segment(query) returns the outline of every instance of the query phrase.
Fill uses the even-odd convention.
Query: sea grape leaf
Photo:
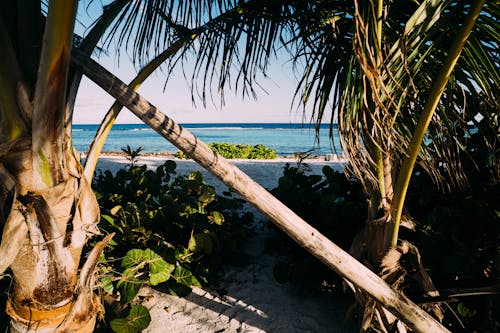
[[[203,181],[203,177],[200,171],[194,171],[190,173],[187,178],[189,180],[193,180],[198,182],[202,182]]]
[[[149,283],[154,286],[158,285],[158,284],[166,281],[170,278],[172,273],[175,269],[175,265],[169,263],[165,261],[165,260],[158,256],[158,258],[150,263],[149,266],[150,274]]]
[[[113,319],[110,323],[112,330],[117,333],[137,333],[147,328],[151,321],[151,317],[149,312],[147,308],[141,305],[137,305],[132,307],[127,317],[125,318],[119,318]]]
[[[138,281],[131,281],[133,282],[125,281],[122,282],[120,286],[120,293],[121,299],[119,300],[123,303],[128,303],[132,301],[138,293],[141,286],[141,283]]]
[[[146,261],[146,256],[144,250],[138,249],[133,249],[129,251],[128,251],[122,261],[121,266],[125,268],[126,267],[130,267],[135,266],[145,261]]]
[[[166,281],[170,278],[171,274],[175,270],[175,265],[168,263],[159,255],[149,248],[145,250],[133,249],[128,252],[122,261],[122,267],[128,267],[123,273],[124,276],[133,276],[147,264],[149,269],[149,283],[154,286]],[[119,285],[122,283],[120,280]]]
[[[109,294],[113,294],[114,288],[111,278],[107,277],[102,277],[101,280],[101,287],[105,292]]]
[[[165,282],[171,277],[171,273],[170,269],[167,268],[167,265],[174,266],[169,264],[168,265],[165,261],[166,267],[162,270],[155,273],[151,273],[150,275],[149,282],[152,286],[155,286],[161,283]],[[175,270],[175,265],[174,268]]]
[[[213,187],[207,186],[204,189],[203,193],[198,197],[197,201],[206,205],[215,200],[215,191]]]
[[[178,283],[184,285],[188,287],[193,286],[201,287],[200,283],[192,273],[191,271],[181,266],[178,266],[173,273],[172,276],[176,281]]]
[[[171,160],[168,160],[163,164],[167,173],[175,173],[176,165],[176,163],[175,162]]]

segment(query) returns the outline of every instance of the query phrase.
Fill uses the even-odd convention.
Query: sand
[[[142,304],[150,310],[152,322],[144,332],[153,333],[174,332],[178,333],[219,332],[356,332],[356,324],[343,322],[350,299],[302,289],[296,285],[278,283],[274,278],[272,271],[275,263],[279,258],[264,251],[265,240],[269,233],[262,215],[257,214],[255,228],[256,236],[249,240],[244,250],[249,259],[244,265],[236,267],[226,267],[220,280],[208,288],[194,288],[191,294],[183,298],[165,294],[147,287],[141,290],[140,295],[143,299]],[[276,186],[286,163],[295,164],[294,159],[280,159],[270,161],[234,160],[233,163],[264,187],[270,189]],[[219,194],[227,190],[226,186],[191,160],[175,160],[177,164],[177,175],[183,175],[195,170],[201,171],[207,183],[214,186]],[[128,164],[124,156],[103,156],[98,163],[98,169],[115,171]],[[344,163],[315,159],[305,161],[309,169],[308,173],[320,174],[323,166],[328,165],[337,170],[342,170]],[[152,168],[164,162],[165,156],[146,156],[140,158],[137,164],[144,164]],[[253,207],[246,208],[256,213]]]

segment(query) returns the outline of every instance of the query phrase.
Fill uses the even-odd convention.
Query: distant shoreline
[[[313,155],[304,157],[302,160],[313,161],[326,161],[331,162],[346,163],[345,157],[336,154],[329,154],[325,155]],[[279,156],[275,159],[231,159],[229,160],[246,161],[253,161],[258,162],[258,161],[281,162],[285,161],[288,162],[295,162],[299,160],[299,157],[295,156],[288,156]],[[167,157],[176,160],[183,160],[188,161],[192,159],[182,159],[175,157],[175,154],[168,152],[145,152],[140,154],[137,158],[139,160],[143,157]],[[121,157],[126,158],[127,154],[123,152],[119,151],[107,151],[99,153],[101,157]],[[81,157],[84,158],[87,156],[87,153],[79,152]]]
[[[268,124],[273,125],[288,125],[292,126],[313,127],[317,125],[311,123],[291,122],[222,122],[224,123],[218,122],[197,122],[195,123],[179,123],[179,125],[184,127],[189,126],[194,126],[198,125],[202,126],[206,126],[213,125],[211,126],[224,125],[241,125],[245,126],[262,125]],[[138,123],[116,123],[113,125],[131,125],[129,126],[143,125],[149,127],[148,125],[140,122]],[[96,123],[92,124],[88,123],[84,124],[85,123],[77,123],[72,126],[99,126],[101,123]],[[319,127],[325,128],[331,125],[328,123],[322,123]],[[333,124],[334,127],[337,127],[337,124]]]

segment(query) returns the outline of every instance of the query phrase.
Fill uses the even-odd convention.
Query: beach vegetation
[[[335,171],[329,166],[323,167],[321,175],[309,174],[307,163],[301,162],[294,166],[288,164],[284,167],[283,174],[279,179],[277,187],[270,192],[300,216],[311,223],[313,227],[340,246],[346,250],[348,250],[355,235],[362,227],[366,219],[367,209],[366,197],[360,182],[356,178],[349,179],[342,173]],[[280,253],[280,257],[275,266],[274,271],[275,279],[281,283],[291,282],[306,288],[318,290],[326,290],[340,294],[342,290],[342,280],[336,273],[329,269],[282,233],[274,232],[266,246],[269,251]]]
[[[218,143],[217,142],[209,144],[209,147],[215,152],[226,158],[231,159],[277,159],[277,154],[275,150],[271,148],[265,146],[261,144],[253,145],[240,144],[228,143]]]
[[[106,236],[84,258],[81,254],[90,237],[98,234],[99,205],[90,186],[98,153],[90,153],[84,169],[71,143],[72,113],[83,72],[118,101],[103,123],[103,131],[108,132],[118,111],[124,104],[145,123],[228,184],[273,219],[275,223],[331,268],[345,276],[364,307],[362,329],[388,330],[403,326],[393,315],[400,316],[410,328],[421,331],[446,331],[433,318],[376,276],[381,275],[391,286],[403,289],[399,282],[414,270],[420,273],[414,281],[425,295],[433,296],[438,293],[422,263],[416,247],[399,236],[402,226],[411,226],[411,218],[402,213],[416,162],[443,189],[467,185],[467,176],[459,162],[472,129],[481,135],[481,147],[490,151],[490,177],[498,181],[498,102],[498,39],[497,30],[498,4],[493,1],[354,1],[349,3],[334,1],[145,1],[115,0],[103,7],[102,15],[83,37],[73,35],[78,0],[53,0],[45,1],[3,1],[0,5],[0,215],[3,229],[0,257],[0,274],[8,270],[14,281],[7,303],[12,332],[47,330],[93,332],[101,300],[93,293],[95,268],[113,234]],[[227,87],[239,87],[245,96],[255,96],[257,74],[265,71],[280,46],[290,51],[302,74],[297,91],[298,103],[313,106],[313,121],[320,123],[331,105],[338,123],[343,152],[368,196],[366,228],[356,237],[350,253],[370,269],[360,264],[219,156],[134,91],[163,62],[166,74],[193,54],[192,92],[206,102],[206,89],[213,87],[223,93]],[[113,41],[127,49],[136,63],[145,66],[129,87],[90,58],[100,40]],[[197,198],[184,214],[196,216],[214,194],[209,190],[187,192]],[[190,248],[208,250],[207,239],[202,232]],[[419,264],[406,271],[396,270],[409,255]],[[120,211],[134,220],[133,204]],[[435,303],[430,310],[441,319],[441,308]],[[105,135],[93,144],[98,152]],[[213,224],[221,223],[219,214],[212,217]]]
[[[241,246],[251,234],[250,225],[253,219],[252,215],[242,211],[243,200],[215,193],[214,188],[205,183],[201,174],[197,171],[187,175],[175,176],[176,163],[172,161],[167,161],[154,170],[149,170],[144,166],[135,165],[119,170],[114,174],[109,171],[97,174],[93,186],[97,196],[101,212],[100,230],[104,233],[92,242],[97,242],[109,235],[114,235],[101,259],[101,277],[100,282],[104,291],[114,297],[120,295],[119,306],[115,305],[107,310],[107,318],[119,317],[121,325],[126,318],[125,313],[129,311],[142,285],[161,287],[163,291],[180,296],[188,295],[192,287],[205,285],[220,272],[222,263],[241,260],[239,253]],[[111,320],[111,328],[116,327]]]
[[[405,237],[400,237],[400,231],[418,228],[418,224],[404,208],[411,178],[418,160],[419,170],[430,175],[436,187],[446,192],[454,188],[467,188],[470,175],[462,166],[475,163],[465,146],[474,132],[481,138],[483,147],[495,161],[495,167],[479,166],[492,182],[498,182],[499,174],[497,151],[498,145],[494,133],[498,131],[498,125],[492,120],[499,107],[494,96],[498,93],[499,75],[491,17],[498,15],[498,6],[482,1],[467,3],[429,1],[411,5],[404,2],[373,1],[369,2],[353,1],[353,7],[339,11],[332,2],[321,8],[331,15],[326,25],[322,20],[297,25],[296,37],[302,42],[292,54],[297,62],[304,61],[308,64],[297,90],[298,104],[313,106],[315,122],[320,122],[333,103],[343,152],[350,164],[347,175],[354,175],[362,184],[367,197],[368,206],[365,226],[354,238],[350,253],[398,289],[403,290],[409,285],[420,290],[420,294],[431,296],[440,294],[423,264],[418,248]],[[352,285],[364,319],[362,329],[389,330],[398,325],[398,320],[386,315],[384,306],[364,297],[360,289]],[[438,320],[443,320],[443,310],[437,301],[426,308]],[[415,266],[405,269],[401,260],[413,262]],[[303,6],[312,13],[318,13],[318,8]],[[488,121],[477,121],[483,117]]]
[[[268,147],[262,144],[253,145],[241,144],[229,143],[225,142],[221,143],[215,142],[208,145],[212,151],[220,155],[225,158],[230,159],[256,159],[267,160],[276,159],[278,156],[276,150]],[[175,157],[183,159],[187,158],[186,154],[179,150],[175,155]]]
[[[141,152],[143,149],[142,145],[136,148],[131,148],[130,145],[126,145],[126,147],[122,147],[121,149],[124,154],[125,152],[125,156],[132,166],[134,166],[137,162]]]
[[[421,296],[416,289],[408,287],[405,292],[414,300],[420,303],[447,300],[447,305],[443,310],[447,327],[454,331],[487,331],[496,325],[493,318],[498,311],[497,286],[497,236],[500,232],[499,216],[500,204],[497,199],[500,188],[499,183],[492,183],[481,170],[486,170],[490,157],[487,150],[478,150],[476,145],[478,137],[474,133],[466,149],[474,156],[474,162],[483,164],[479,170],[465,160],[462,161],[469,174],[471,186],[465,189],[457,189],[444,193],[438,190],[430,177],[418,167],[414,173],[407,204],[408,213],[419,223],[414,230],[403,229],[403,236],[419,247],[422,256],[426,258],[425,267],[432,274],[433,280],[440,288],[440,296]],[[307,174],[307,165],[298,164],[297,166],[286,165],[277,187],[270,191],[299,215],[311,222],[313,226],[347,251],[351,248],[352,240],[365,223],[367,208],[366,195],[360,181],[355,178],[350,179],[325,167],[322,175]],[[281,233],[273,232],[267,244],[267,250],[280,253],[274,269],[274,277],[281,283],[293,283],[302,287],[338,295],[343,293],[342,279]],[[476,224],[475,228],[470,229],[472,219]],[[317,274],[309,274],[312,270]]]
[[[185,153],[213,173],[256,206],[292,237],[331,268],[340,272],[348,280],[377,300],[392,313],[403,317],[405,323],[419,331],[446,331],[424,311],[416,306],[403,295],[382,282],[378,276],[350,256],[267,193],[219,156],[211,154],[211,149],[158,110],[134,91],[93,61],[75,53],[76,66],[156,131],[175,144]],[[308,40],[311,33],[328,32],[335,42],[339,34],[329,28],[336,29],[337,21],[342,20],[350,27],[356,6],[338,11],[333,2],[317,3],[311,6],[300,4],[282,6],[260,1],[251,1],[234,7],[219,3],[214,7],[219,11],[234,15],[220,22],[225,29],[209,31],[200,40],[193,78],[201,78],[202,88],[198,90],[193,82],[193,91],[203,91],[202,99],[205,103],[205,89],[212,86],[212,79],[217,78],[219,91],[224,92],[224,86],[230,82],[229,77],[234,64],[238,73],[237,80],[241,80],[244,92],[255,93],[252,87],[255,80],[255,73],[266,69],[269,57],[275,50],[274,41],[284,42],[282,31],[287,30],[286,36],[299,43],[295,55],[306,56],[312,55],[313,59],[307,59],[306,63],[325,64],[323,56],[328,52],[316,54],[307,48],[315,46],[316,41],[330,41],[322,37],[312,40]],[[306,105],[315,87],[315,80],[319,80],[321,89],[316,91],[314,108],[320,110],[312,116],[320,119],[328,100],[328,96],[334,82],[339,83],[339,76],[309,75],[315,68],[306,71],[300,83],[307,85],[306,89],[296,89],[305,93],[300,98]],[[178,13],[170,12],[166,15],[160,11],[149,11],[144,15],[149,19],[141,20],[148,26],[161,15],[174,29],[177,37],[189,35],[190,29],[178,23],[183,20],[187,26],[196,25],[206,18],[201,16],[182,15],[175,24],[170,18]],[[146,38],[143,31],[154,29],[158,25],[152,24],[149,29],[141,30],[136,36],[145,43],[133,44],[133,52],[139,59],[145,55],[144,50],[154,45],[157,50],[166,38]],[[118,25],[124,24],[118,34],[120,43],[127,44],[133,31],[129,20],[121,20]],[[330,60],[356,59],[351,51],[348,57],[343,57],[342,51],[350,52],[352,46],[347,38],[347,47],[333,48],[335,55],[327,54]],[[243,56],[239,55],[238,40],[243,36],[242,31],[249,34]],[[192,4],[181,5],[183,13],[190,13]],[[384,247],[385,242],[372,242],[378,246],[375,252]],[[127,10],[132,20],[140,12]],[[380,318],[373,313],[367,316],[369,325],[372,319]],[[222,52],[213,52],[215,44],[221,48]],[[331,67],[345,69],[340,62]],[[349,36],[360,36],[347,29]],[[313,17],[321,17],[319,21],[309,19]],[[386,311],[379,306],[374,311]],[[389,320],[393,325],[399,325],[397,321]],[[364,308],[373,311],[373,307],[369,305]],[[322,83],[326,85],[326,90],[322,91]],[[219,76],[213,74],[220,69]],[[227,43],[227,38],[235,42]],[[291,49],[286,41],[286,49]],[[329,69],[325,73],[335,73]],[[232,61],[238,59],[237,64]],[[417,13],[428,12],[424,10]]]

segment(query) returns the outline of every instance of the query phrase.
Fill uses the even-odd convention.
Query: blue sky
[[[145,81],[139,90],[140,94],[178,123],[199,123],[222,122],[235,123],[242,122],[297,123],[310,121],[310,116],[304,114],[295,108],[291,108],[291,104],[296,85],[296,80],[288,56],[284,54],[278,59],[274,59],[273,64],[268,72],[269,78],[263,78],[258,81],[266,91],[257,88],[258,94],[257,100],[248,97],[243,99],[233,91],[225,91],[225,106],[221,108],[218,95],[214,94],[214,103],[208,101],[205,109],[200,101],[193,105],[188,84],[180,71],[172,76],[164,92],[165,74],[158,71]],[[84,78],[81,84],[75,107],[74,118],[74,124],[88,124],[99,123],[113,102],[112,98],[92,82]],[[136,71],[124,51],[118,62],[111,48],[108,56],[94,57],[102,65],[126,83],[132,81]],[[76,32],[83,35],[82,24],[89,24],[100,12],[100,1],[94,1],[93,6],[87,10],[79,9],[79,19],[81,23],[77,23]],[[136,123],[140,122],[132,113],[124,109],[117,120],[118,123]]]
[[[214,94],[214,103],[208,100],[206,109],[199,100],[193,105],[188,84],[182,75],[178,74],[172,77],[163,92],[165,80],[163,74],[159,71],[146,80],[139,90],[140,94],[177,122],[184,123],[225,122],[302,122],[303,114],[291,106],[295,85],[295,80],[291,69],[277,64],[271,68],[270,79],[263,79],[259,81],[266,91],[258,90],[258,96],[257,100],[247,97],[243,100],[240,95],[236,96],[234,91],[225,91],[225,104],[221,109],[218,96]],[[75,107],[74,122],[78,124],[98,123],[102,118],[114,100],[99,87],[85,77],[81,84]],[[128,84],[135,75],[135,71],[128,61],[120,60],[120,66],[116,66],[116,61],[111,57],[98,58],[98,62]],[[135,116],[127,110],[123,110],[117,121],[121,123],[135,123],[139,122]]]

